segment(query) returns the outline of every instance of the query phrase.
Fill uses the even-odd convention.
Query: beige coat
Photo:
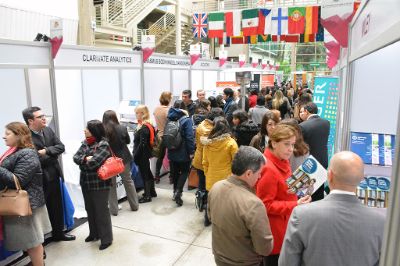
[[[215,259],[217,265],[259,265],[262,258],[261,256],[267,256],[271,252],[273,245],[273,237],[271,232],[268,218],[265,207],[262,201],[254,194],[254,190],[250,188],[246,182],[234,176],[232,176],[227,179],[216,183],[208,194],[208,211],[209,217],[212,223],[212,247]]]
[[[238,149],[238,146],[235,140],[228,134],[224,134],[220,136],[212,139],[208,139],[207,137],[201,137],[201,142],[204,146],[203,151],[203,158],[202,162],[206,179],[206,189],[209,191],[213,185],[216,182],[226,178],[231,175],[231,164],[234,156]]]

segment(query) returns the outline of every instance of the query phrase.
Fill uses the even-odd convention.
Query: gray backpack
[[[180,130],[180,121],[188,116],[185,116],[175,121],[169,120],[166,124],[162,138],[163,145],[168,149],[172,150],[177,149],[181,146],[182,142],[182,138]]]

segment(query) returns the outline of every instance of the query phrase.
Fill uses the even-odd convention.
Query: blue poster
[[[370,133],[365,133],[351,132],[351,137],[350,150],[360,156],[365,164],[371,164],[372,162],[372,134]]]
[[[328,162],[334,153],[334,147],[336,131],[337,110],[338,102],[338,91],[339,81],[338,77],[315,77],[314,82],[314,86],[313,101],[318,107],[318,115],[322,118],[328,120],[330,123],[330,132],[328,140]]]

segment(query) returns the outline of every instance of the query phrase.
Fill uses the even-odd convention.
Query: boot
[[[157,194],[155,188],[154,180],[150,180],[149,183],[150,181],[150,196],[153,197],[157,197]]]
[[[175,201],[177,195],[177,191],[175,189],[173,192],[172,200]]]
[[[211,222],[208,217],[208,213],[207,204],[206,205],[204,208],[205,212],[204,213],[204,226],[206,227],[212,224],[211,223]]]
[[[142,196],[139,200],[139,203],[145,203],[150,202],[152,201],[150,192],[151,188],[151,185],[149,181],[147,179],[144,183],[144,192]]]
[[[175,199],[175,201],[178,206],[179,207],[183,205],[182,194],[183,193],[178,191],[176,194]]]

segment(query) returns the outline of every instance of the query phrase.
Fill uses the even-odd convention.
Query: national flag
[[[234,36],[236,37],[231,37],[231,43],[234,44],[243,44],[245,43],[244,40],[243,36]]]
[[[271,10],[267,9],[260,9],[259,12],[259,19],[258,34],[261,35],[268,34],[265,32],[271,32]]]
[[[258,42],[262,43],[263,42],[267,42],[271,41],[271,35],[258,35]]]
[[[308,6],[310,7],[306,7],[305,27],[304,35],[316,34],[318,31],[318,20],[319,14],[318,16],[319,11],[319,7],[317,6]]]
[[[272,10],[272,18],[271,16],[272,24],[272,30],[271,34],[274,35],[286,35],[288,32],[288,8],[275,8],[273,9]]]
[[[324,40],[325,31],[323,25],[322,27],[321,12],[321,7],[319,7],[318,22],[318,31],[316,35],[316,41],[323,42]]]
[[[316,42],[315,41],[315,36],[316,38],[315,34],[300,34],[300,43]]]
[[[239,36],[241,33],[241,12],[240,10],[236,10],[234,11],[226,12],[225,15],[225,29],[227,36]]]
[[[209,13],[208,16],[208,37],[211,38],[221,38],[223,37],[224,29],[224,13],[222,12],[218,12],[214,13]]]
[[[219,45],[223,44],[226,46],[224,47],[229,47],[231,42],[231,38],[227,36],[227,35],[224,31],[223,36],[222,38],[218,38],[218,41]]]
[[[300,34],[304,33],[305,23],[305,8],[303,7],[294,7],[292,8],[288,8],[289,19],[288,24],[288,33],[291,34]]]
[[[250,43],[253,44],[257,44],[257,35],[254,35],[250,36]]]
[[[257,35],[258,28],[259,22],[259,18],[258,9],[250,9],[248,10],[243,10],[242,13],[242,28],[243,36],[246,36]]]
[[[199,38],[197,39],[206,38],[207,36],[207,13],[196,13],[192,15],[193,27],[193,34],[194,38]]]
[[[295,43],[299,42],[300,38],[301,37],[297,34],[293,34],[295,35],[285,35],[281,36],[281,41],[284,41],[290,43]]]

